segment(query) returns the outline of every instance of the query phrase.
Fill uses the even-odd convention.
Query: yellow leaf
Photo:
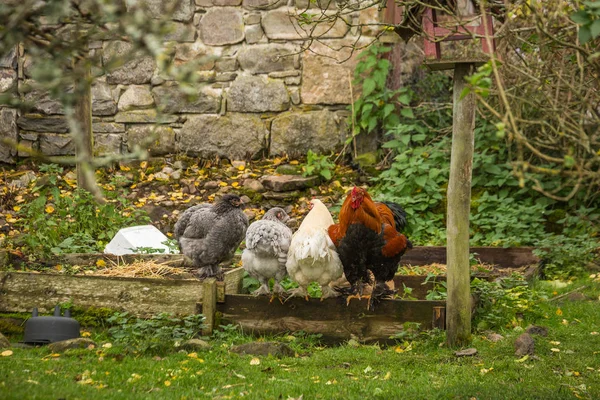
[[[6,222],[7,221],[9,223],[16,223],[17,221],[17,219],[13,218],[7,218]]]
[[[250,362],[250,365],[259,365],[260,363],[260,359],[255,357],[256,358],[252,358]]]
[[[391,372],[388,371],[383,378],[383,380],[389,380],[391,376]]]
[[[189,353],[188,356],[188,357],[193,358],[198,358],[198,356],[196,352],[191,352],[193,353]]]
[[[20,211],[21,207],[19,206],[15,206],[14,205],[13,210],[16,212]]]
[[[395,352],[398,353],[402,353],[405,351],[399,346],[398,345],[395,349]]]
[[[82,337],[90,337],[91,335],[91,333],[87,331],[83,331],[81,334]]]
[[[50,213],[49,214],[54,212],[55,210],[53,206],[51,205],[47,205],[45,209],[46,213]]]
[[[227,182],[220,182],[219,185],[223,187],[226,187],[228,185]]]
[[[556,315],[560,316],[564,314],[563,313],[561,309],[559,307],[556,311]]]
[[[560,352],[560,349],[556,348],[551,348],[550,350],[553,352]]]
[[[121,171],[130,171],[130,167],[124,165],[120,165],[119,167]]]
[[[557,341],[550,341],[550,344],[556,345],[556,346],[560,345],[561,342]]]
[[[230,185],[233,187],[234,187],[234,188],[239,186],[239,183],[238,182],[234,182]]]
[[[245,166],[243,165],[239,165],[237,169],[240,171],[244,171],[245,170]]]
[[[140,167],[143,169],[146,169],[147,167],[147,161],[144,161],[140,163]]]
[[[96,266],[100,267],[104,267],[106,266],[106,262],[102,259],[100,259],[96,261]]]
[[[0,354],[3,357],[7,357],[12,355],[13,353],[13,351],[11,350],[6,350],[1,353]]]
[[[55,358],[61,357],[60,356],[60,354],[58,353],[54,353],[50,354],[50,357]]]
[[[112,344],[110,343],[106,343],[101,346],[104,348],[112,348]]]
[[[167,386],[167,387],[171,385],[171,381],[167,380],[165,382],[164,380],[164,385]]]
[[[589,334],[593,335],[594,335],[594,336],[599,334],[599,332],[594,331]]]
[[[291,165],[297,165],[300,163],[296,160],[292,160],[288,163]]]

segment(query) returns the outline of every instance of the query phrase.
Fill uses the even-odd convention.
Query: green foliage
[[[80,189],[63,193],[55,186],[62,168],[52,165],[40,166],[40,170],[50,173],[48,180],[50,184],[43,187],[37,187],[33,190],[39,194],[37,198],[29,203],[22,206],[18,213],[20,218],[19,227],[23,233],[18,240],[22,243],[24,252],[36,259],[45,259],[53,255],[72,253],[98,252],[103,250],[104,246],[109,242],[119,229],[149,221],[145,212],[134,207],[130,207],[127,200],[120,196],[102,204],[98,204],[89,192]]]
[[[445,300],[447,297],[447,284],[446,280],[437,281],[437,275],[429,273],[426,278],[422,284],[433,283],[433,288],[427,291],[426,300]]]
[[[544,238],[538,242],[538,247],[533,253],[542,259],[542,272],[544,277],[548,279],[566,279],[574,276],[578,276],[585,272],[589,264],[598,258],[600,250],[600,244],[596,238],[592,238],[582,235],[580,236],[570,237],[563,235],[555,235]]]
[[[472,292],[478,296],[478,302],[473,326],[481,331],[490,329],[494,330],[522,325],[520,321],[531,321],[541,316],[540,301],[546,298],[544,294],[532,289],[521,275],[515,273],[509,277],[491,282],[474,278],[471,282]]]
[[[600,1],[584,1],[582,9],[572,14],[571,18],[579,27],[578,37],[582,45],[600,36]]]
[[[309,150],[307,154],[307,160],[306,164],[302,168],[304,177],[317,175],[328,181],[332,178],[335,168],[335,164],[329,160],[329,156],[317,154]]]
[[[381,58],[382,54],[387,53],[391,48],[373,44],[359,55],[354,74],[354,85],[362,85],[361,96],[356,100],[351,108],[353,112],[352,117],[355,124],[352,134],[348,141],[362,132],[371,133],[377,126],[387,130],[397,125],[401,121],[396,112],[398,108],[402,117],[412,118],[412,110],[408,107],[402,107],[410,104],[411,97],[409,92],[405,87],[398,90],[390,90],[385,86],[391,65],[388,59]]]
[[[136,318],[125,312],[121,313],[116,313],[107,319],[107,323],[113,325],[108,331],[108,333],[116,343],[120,344],[133,351],[142,352],[158,352],[170,349],[178,343],[193,338],[201,331],[204,318],[201,314],[177,318],[168,313],[161,313],[146,319]]]

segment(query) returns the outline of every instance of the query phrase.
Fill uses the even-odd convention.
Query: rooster
[[[307,286],[312,282],[316,282],[321,286],[322,292],[321,300],[339,295],[340,294],[330,287],[329,283],[341,277],[343,272],[343,267],[334,245],[329,236],[327,230],[334,222],[332,217],[325,205],[318,198],[310,201],[310,211],[306,216],[291,241],[286,268],[291,278],[298,283],[299,287],[290,292],[290,297],[296,296],[303,297],[308,300]]]
[[[389,202],[374,202],[366,190],[355,186],[348,195],[341,208],[339,216],[339,223],[329,227],[328,232],[331,239],[336,246],[343,265],[346,278],[351,285],[347,302],[352,298],[361,297],[364,284],[371,283],[370,270],[376,281],[371,295],[363,297],[369,298],[369,308],[373,307],[374,301],[384,296],[388,296],[394,293],[385,282],[393,279],[402,256],[406,250],[412,248],[412,244],[405,235],[399,232],[406,226],[406,214],[400,205]]]
[[[246,248],[242,254],[242,261],[244,269],[253,277],[259,280],[261,285],[253,294],[257,296],[270,294],[268,280],[274,277],[273,296],[271,302],[275,296],[280,296],[286,292],[279,283],[287,274],[285,265],[292,235],[292,230],[285,224],[289,219],[288,214],[282,209],[277,206],[267,211],[261,220],[253,222],[249,227],[246,233]]]
[[[231,194],[226,194],[213,204],[202,204],[191,207],[182,213],[174,228],[174,233],[183,254],[191,259],[194,265],[198,269],[197,275],[200,279],[219,275],[221,271],[219,263],[233,257],[234,253],[244,238],[248,224],[248,219],[242,210],[242,203],[239,196]]]

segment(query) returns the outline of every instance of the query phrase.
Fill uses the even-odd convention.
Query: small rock
[[[243,187],[258,193],[261,193],[265,191],[263,184],[259,181],[255,179],[245,179],[243,182]]]
[[[460,357],[473,356],[477,354],[478,352],[478,350],[474,348],[470,348],[466,349],[455,352],[455,356]]]
[[[175,171],[171,173],[171,178],[175,180],[179,180],[181,177],[182,171],[180,170],[175,170]]]
[[[287,345],[282,343],[272,342],[253,342],[232,347],[230,350],[231,352],[239,354],[247,354],[260,356],[264,356],[271,355],[277,357],[291,357],[295,356],[295,352]]]
[[[501,335],[496,333],[490,333],[487,335],[487,339],[495,343],[504,339],[505,338]]]
[[[251,203],[252,200],[246,195],[244,195],[240,197],[240,199],[243,204],[247,204]]]
[[[52,352],[59,353],[69,349],[75,349],[86,348],[91,345],[96,346],[96,343],[92,340],[88,338],[76,338],[72,339],[56,342],[49,344],[48,347]]]
[[[224,187],[220,187],[218,191],[219,194],[225,194],[230,192],[231,191],[231,187],[230,186],[226,186]]]
[[[158,180],[168,181],[170,177],[169,175],[163,172],[158,172],[154,174],[154,178]]]
[[[263,193],[263,197],[266,199],[271,200],[281,201],[286,200],[292,200],[300,196],[302,194],[298,191],[294,191],[290,192],[267,192]]]
[[[9,187],[10,186],[17,188],[24,188],[28,187],[30,183],[36,179],[36,177],[35,173],[31,171],[28,171],[18,179],[14,180],[9,183]]]
[[[173,167],[176,169],[182,170],[187,168],[187,163],[181,160],[178,160],[173,163]]]
[[[0,334],[0,349],[9,348],[11,347],[11,345],[7,338],[1,333]]]
[[[235,160],[233,161],[232,162],[232,166],[237,169],[239,169],[241,167],[246,167],[246,163],[245,161]]]
[[[174,169],[170,167],[166,166],[162,169],[161,173],[162,171],[164,174],[171,175],[174,171]]]
[[[525,355],[534,355],[534,341],[532,337],[529,333],[522,333],[515,341],[515,355],[521,357]]]
[[[181,348],[185,350],[192,351],[196,351],[210,349],[211,347],[209,343],[200,339],[191,339],[186,341],[181,344]]]
[[[533,334],[545,337],[548,336],[548,329],[547,327],[531,325],[524,331],[529,334]]]
[[[296,175],[282,175],[278,176],[266,176],[261,179],[261,183],[268,189],[277,192],[300,190],[317,185],[319,181],[319,177],[314,176],[310,177],[304,177]]]
[[[288,164],[284,164],[279,166],[276,168],[276,173],[284,175],[299,175],[301,172],[299,167],[292,165]]]
[[[219,183],[216,181],[209,181],[205,183],[203,187],[205,188],[203,189],[211,190],[215,189],[219,187]]]
[[[583,293],[579,292],[575,292],[568,295],[567,298],[570,301],[583,301],[587,300],[587,298]]]
[[[289,205],[285,207],[284,210],[287,214],[291,214],[292,210],[293,212],[293,206],[291,205]]]

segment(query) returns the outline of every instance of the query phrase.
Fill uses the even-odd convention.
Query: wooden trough
[[[445,328],[445,301],[423,299],[429,286],[422,285],[425,277],[396,276],[396,287],[403,288],[402,283],[414,289],[411,295],[420,300],[385,300],[377,305],[375,311],[368,311],[366,300],[352,300],[348,307],[342,298],[328,299],[322,302],[317,299],[291,299],[282,305],[277,299],[270,303],[268,298],[241,294],[244,269],[239,267],[225,271],[222,283],[212,279],[201,281],[194,279],[185,280],[109,277],[85,275],[68,275],[22,272],[0,272],[0,312],[30,312],[35,306],[42,312],[50,312],[56,304],[69,302],[81,308],[102,307],[129,312],[133,315],[145,317],[163,312],[185,315],[204,313],[206,328],[203,334],[211,334],[215,325],[229,323],[238,324],[246,333],[271,334],[301,330],[305,332],[322,334],[325,341],[338,341],[353,338],[363,341],[385,341],[392,335],[403,330],[406,322],[419,323],[422,329]],[[531,248],[506,249],[488,248],[471,248],[482,262],[496,265],[501,268],[517,267],[538,262]],[[405,255],[402,263],[415,266],[436,263],[445,263],[445,247],[417,247]],[[98,258],[107,259],[105,255],[68,256],[73,260],[95,263]],[[172,256],[157,256],[162,262]]]

